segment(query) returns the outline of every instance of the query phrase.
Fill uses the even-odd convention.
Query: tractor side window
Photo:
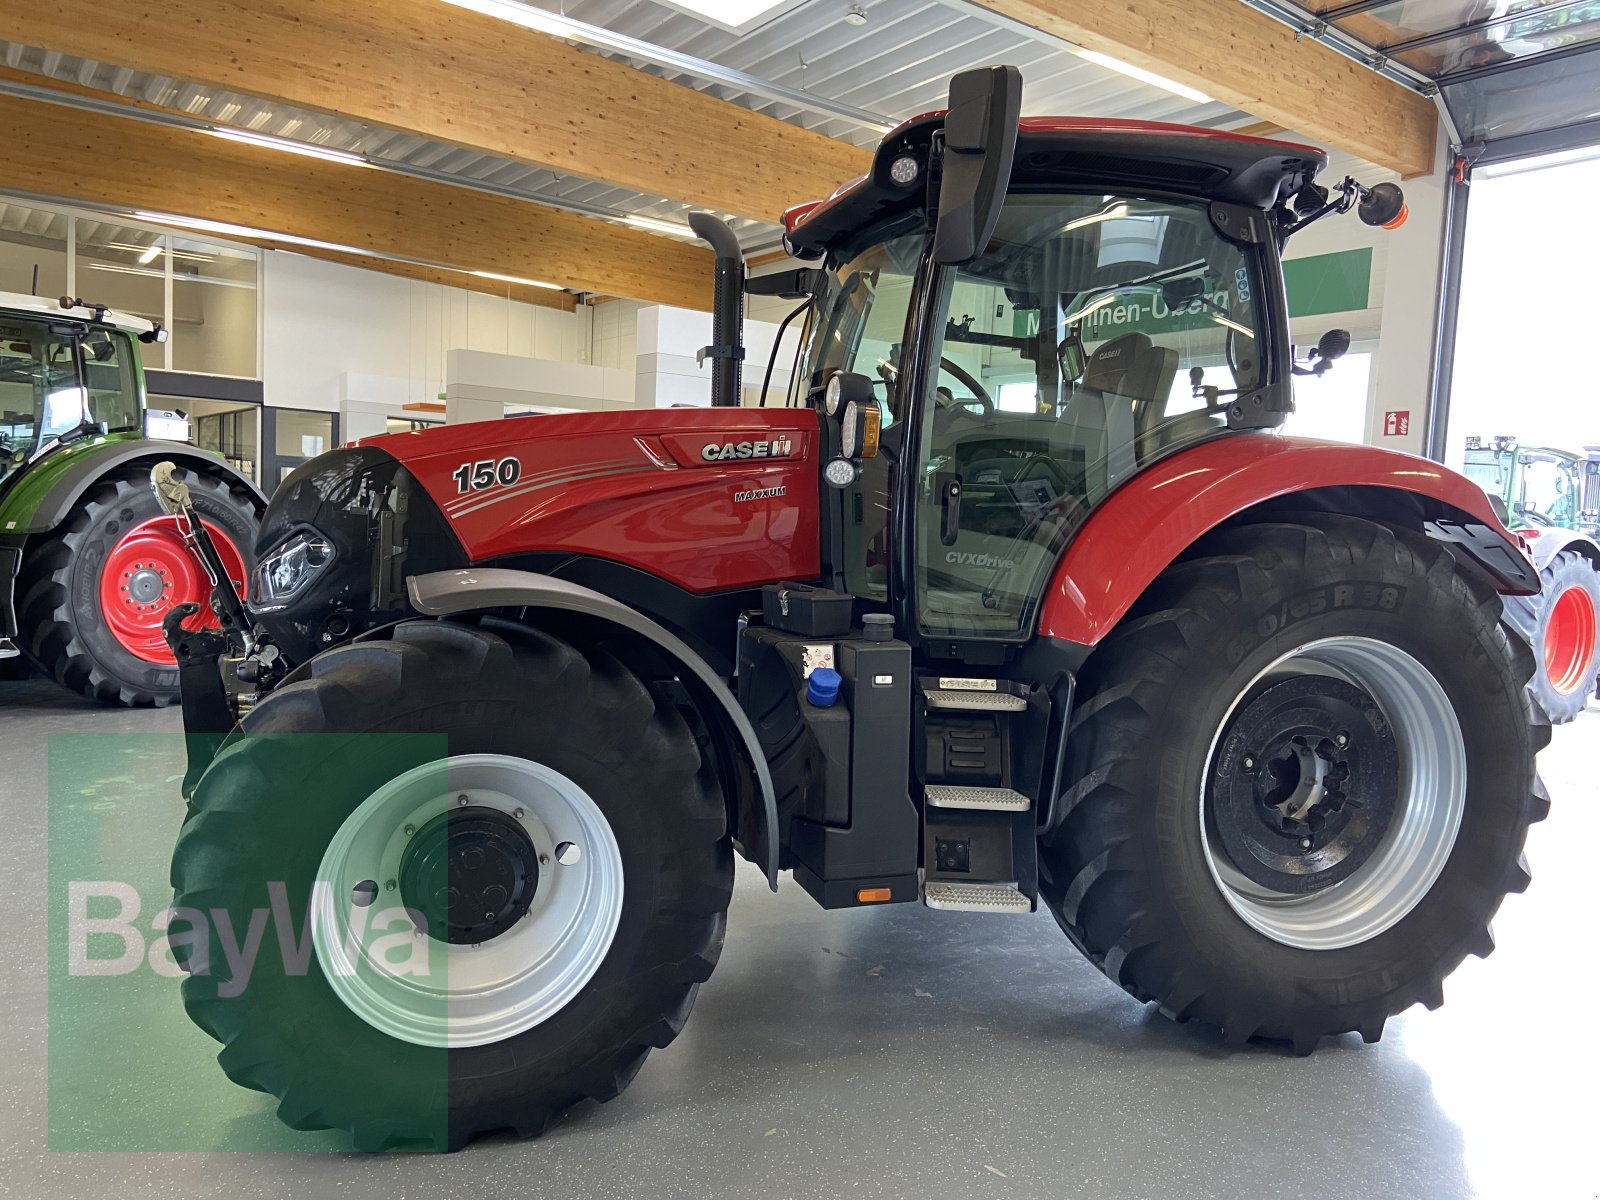
[[[902,456],[904,395],[899,383],[900,355],[913,295],[913,279],[927,236],[919,219],[875,230],[866,249],[841,254],[812,332],[805,401],[819,404],[827,379],[836,371],[853,371],[873,380],[874,394],[882,414],[880,454],[864,461],[859,479],[843,491],[843,544],[846,587],[855,595],[881,600],[888,594],[891,487]]]
[[[1256,268],[1250,253],[1217,234],[1205,205],[1100,195],[1013,195],[983,256],[943,275],[941,328],[921,445],[919,610],[924,633],[943,636],[1009,636],[1026,630],[1059,551],[1090,509],[1145,465],[1223,430],[1232,394],[1262,385]]]
[[[109,430],[140,428],[141,417],[131,341],[126,334],[95,328],[84,337],[83,349],[90,420],[105,424]]]
[[[43,442],[77,426],[82,418],[82,399],[71,340],[51,334],[47,326],[30,322],[9,322],[0,326],[0,479],[11,472]]]

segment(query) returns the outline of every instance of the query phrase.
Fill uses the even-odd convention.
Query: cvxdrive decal
[[[946,564],[957,566],[971,566],[979,568],[1004,568],[1010,571],[1018,566],[1015,560],[1001,558],[993,554],[968,552],[950,551],[945,554]]]
[[[768,441],[746,441],[723,443],[713,442],[704,446],[699,454],[707,462],[742,459],[764,459],[787,458],[793,454],[792,438],[781,436]]]

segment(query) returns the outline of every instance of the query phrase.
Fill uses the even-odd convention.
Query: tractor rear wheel
[[[112,475],[93,486],[61,526],[29,542],[17,583],[19,647],[32,664],[72,690],[103,703],[164,706],[179,698],[178,668],[160,630],[166,614],[179,603],[200,603],[205,625],[216,627],[207,607],[212,585],[182,541],[176,518],[164,514],[152,492],[148,471]],[[254,505],[217,477],[179,471],[234,581],[243,584],[255,533]]]
[[[1507,597],[1505,604],[1505,620],[1533,647],[1536,669],[1528,685],[1532,703],[1551,724],[1564,724],[1576,718],[1596,692],[1600,650],[1600,571],[1592,560],[1576,549],[1565,549],[1554,556],[1541,572],[1542,592],[1530,597]]]
[[[1323,1036],[1355,1030],[1375,1042],[1387,1018],[1415,1004],[1442,1004],[1442,981],[1468,953],[1486,955],[1494,946],[1487,924],[1505,895],[1528,884],[1520,853],[1528,826],[1549,808],[1533,767],[1549,729],[1531,724],[1524,688],[1532,661],[1505,638],[1496,593],[1462,573],[1445,547],[1367,522],[1321,515],[1308,522],[1247,525],[1212,536],[1195,556],[1171,568],[1087,663],[1069,745],[1069,786],[1041,843],[1041,890],[1068,936],[1116,983],[1179,1021],[1193,1018],[1220,1027],[1232,1045],[1259,1035],[1309,1053]]]
[[[614,658],[512,623],[487,618],[479,625],[408,622],[381,639],[329,650],[257,707],[199,781],[172,862],[177,925],[197,912],[198,940],[177,934],[189,1016],[223,1045],[218,1061],[233,1081],[278,1097],[278,1116],[294,1128],[347,1130],[358,1149],[457,1148],[479,1133],[504,1129],[535,1136],[578,1101],[615,1098],[654,1048],[674,1040],[720,953],[733,874],[725,811],[713,774],[680,713]],[[264,930],[256,961],[239,966],[226,951],[252,928]]]

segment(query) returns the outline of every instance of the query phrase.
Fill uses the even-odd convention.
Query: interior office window
[[[184,411],[189,415],[192,440],[201,448],[220,454],[232,465],[253,480],[260,482],[260,440],[261,406],[253,404],[238,404],[215,400],[151,396],[151,406]]]
[[[75,219],[76,256],[74,294],[95,303],[155,321],[166,322],[166,235],[125,226],[115,221],[80,216]],[[166,346],[151,344],[144,349],[145,366],[166,367]]]
[[[67,273],[67,243],[69,219],[66,214],[0,198],[0,290],[53,298],[66,293],[69,288]]]
[[[173,369],[214,374],[250,377],[257,376],[257,256],[252,252],[239,251],[173,234],[171,251],[173,283],[170,342]]]

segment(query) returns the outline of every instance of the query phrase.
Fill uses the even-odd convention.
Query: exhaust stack
[[[713,344],[696,351],[697,364],[712,359],[712,405],[716,407],[740,406],[742,365],[745,354],[742,339],[745,281],[745,264],[743,254],[736,237],[727,223],[708,212],[690,212],[688,222],[695,234],[711,246],[716,255],[713,307]]]

